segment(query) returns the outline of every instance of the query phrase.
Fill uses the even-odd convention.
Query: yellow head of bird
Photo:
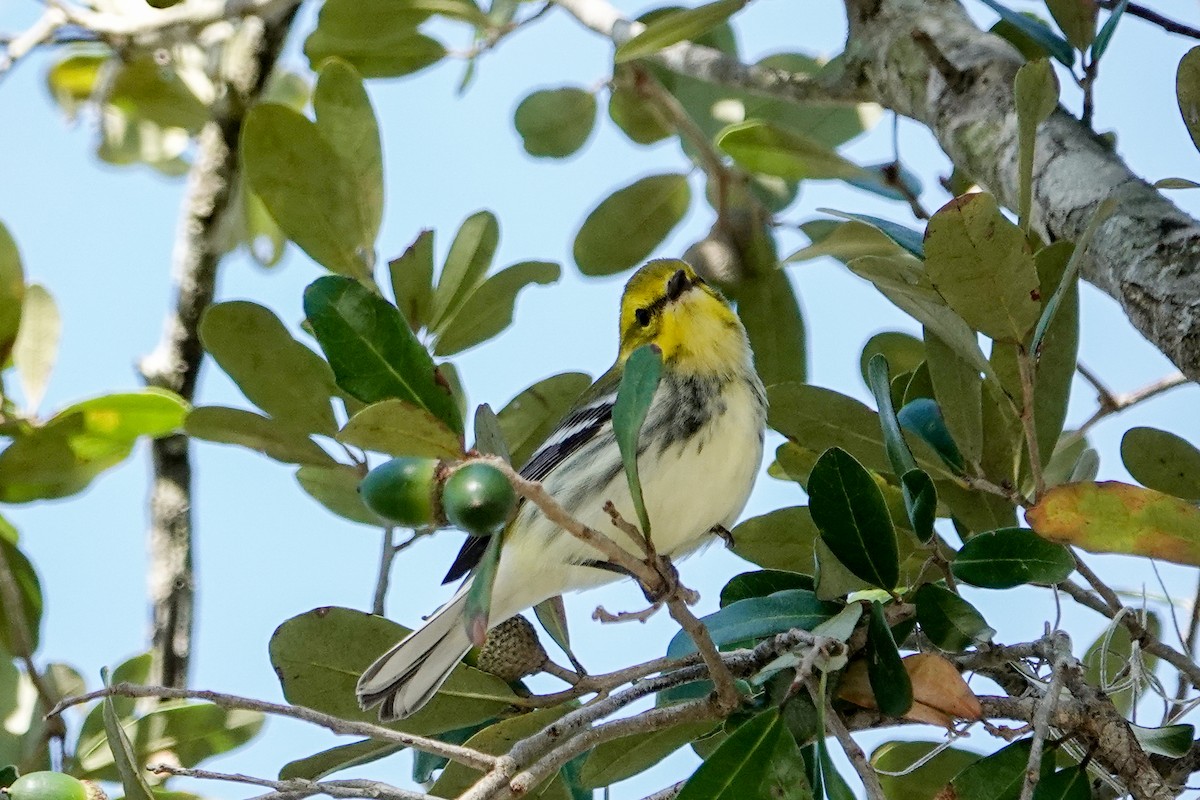
[[[627,283],[622,299],[620,323],[621,337],[620,360],[624,361],[637,348],[646,344],[655,344],[660,348],[665,364],[675,369],[710,374],[732,374],[741,370],[748,361],[749,351],[745,331],[738,317],[720,292],[710,286],[685,262],[675,259],[661,259],[649,262],[635,273]]]

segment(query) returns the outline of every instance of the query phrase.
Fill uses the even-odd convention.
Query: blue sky
[[[523,293],[511,331],[456,358],[471,401],[501,406],[524,386],[565,369],[600,374],[616,354],[616,308],[623,279],[583,280],[570,263],[571,240],[585,214],[610,191],[643,175],[685,168],[677,145],[634,146],[603,116],[584,151],[565,161],[534,160],[525,155],[511,123],[512,110],[531,89],[563,85],[600,86],[609,72],[611,47],[560,11],[553,11],[481,60],[476,80],[464,97],[455,95],[463,64],[452,59],[411,78],[369,84],[384,138],[387,197],[380,246],[383,259],[396,255],[426,226],[436,229],[440,257],[461,220],[482,207],[495,211],[502,227],[497,267],[530,258],[558,260],[566,268],[560,284]],[[28,277],[49,287],[65,317],[61,353],[43,410],[48,412],[85,396],[139,386],[133,363],[155,346],[171,294],[169,262],[184,180],[164,178],[145,168],[111,168],[91,156],[96,133],[87,121],[68,126],[43,87],[50,54],[29,57],[0,83],[0,216],[21,247]],[[281,698],[265,644],[279,622],[320,605],[370,606],[379,544],[378,532],[335,519],[298,490],[289,468],[237,448],[200,443],[195,446],[199,619],[193,685],[268,699]],[[148,448],[140,445],[134,457],[75,499],[1,509],[22,532],[24,546],[39,568],[47,601],[40,661],[66,660],[96,684],[100,666],[115,664],[144,649],[148,627],[144,582]],[[1174,99],[1174,68],[1189,43],[1127,17],[1106,56],[1097,96],[1097,128],[1117,130],[1119,151],[1142,177],[1200,177],[1200,159],[1181,123]],[[858,370],[858,353],[870,334],[883,330],[919,331],[919,327],[837,263],[820,261],[789,267],[809,324],[810,381],[866,400]],[[1081,359],[1118,391],[1133,390],[1174,370],[1132,327],[1112,300],[1084,287]],[[791,49],[815,55],[836,54],[845,33],[839,3],[757,0],[735,19],[745,59]],[[600,626],[587,620],[593,607],[636,608],[642,594],[629,584],[567,599],[581,658],[591,670],[604,670],[660,654],[675,627],[662,615],[645,625]],[[293,247],[281,265],[268,272],[238,254],[222,265],[219,299],[250,299],[268,306],[295,329],[301,317],[301,291],[323,271]],[[1200,444],[1199,389],[1180,389],[1098,426],[1091,439],[1101,454],[1101,479],[1128,479],[1117,454],[1120,437],[1132,425],[1155,425]],[[420,543],[397,561],[388,615],[410,626],[447,596],[437,582],[460,539],[450,534]],[[342,742],[299,724],[274,719],[252,746],[212,764],[213,768],[272,776],[285,761]],[[972,592],[1003,642],[1037,636],[1055,613],[1049,593],[1030,589],[1004,593]],[[824,205],[912,222],[906,207],[828,183],[812,183],[784,219],[798,224]],[[927,132],[913,122],[900,123],[902,157],[925,181],[924,203],[934,209],[948,198],[935,181],[950,168]],[[723,581],[748,565],[715,546],[683,565],[683,578],[702,593],[700,612],[713,611]],[[1148,561],[1103,557],[1091,559],[1117,586],[1153,596],[1162,594]],[[641,796],[676,779],[692,755],[685,753],[612,791],[617,800]],[[890,116],[849,146],[846,153],[869,164],[891,158]],[[762,477],[745,515],[803,502],[798,488]],[[677,256],[711,224],[708,208],[699,204],[656,255]],[[198,403],[246,405],[238,390],[209,362],[200,387]],[[41,11],[33,0],[0,0],[0,31],[19,30]],[[1064,602],[1064,624],[1077,627],[1077,653],[1100,631],[1099,620]],[[1190,598],[1196,571],[1163,564],[1159,570],[1175,598]],[[357,771],[361,775],[406,783],[407,755]],[[1090,389],[1077,379],[1069,421],[1084,420],[1095,407]],[[238,787],[208,784],[192,789],[213,797],[244,796]],[[784,230],[779,237],[782,254],[804,243],[803,236]],[[1200,198],[1178,191],[1171,197],[1195,214]],[[978,3],[969,3],[977,18],[989,25],[995,18]],[[289,49],[287,63],[303,70],[296,40]],[[977,733],[967,745],[991,749],[989,737]],[[650,7],[641,3],[618,3],[630,15]],[[1078,109],[1078,92],[1066,89],[1065,104]],[[312,26],[310,8],[298,28]]]

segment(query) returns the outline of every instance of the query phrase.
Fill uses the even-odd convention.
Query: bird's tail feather
[[[466,598],[466,585],[450,600],[419,627],[365,670],[357,683],[357,696],[362,709],[380,705],[380,720],[386,721],[404,718],[414,713],[428,702],[471,647],[462,619]]]

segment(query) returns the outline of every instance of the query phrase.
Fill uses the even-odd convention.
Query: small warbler
[[[613,530],[603,506],[610,499],[625,520],[637,520],[612,425],[612,410],[626,360],[640,345],[657,344],[663,359],[662,377],[640,434],[638,466],[654,544],[658,552],[678,559],[711,540],[711,534],[732,525],[746,503],[762,457],[766,402],[743,325],[726,300],[681,260],[665,259],[652,261],[635,273],[626,285],[621,302],[619,354],[615,364],[588,389],[519,473],[538,482],[575,518],[597,530]],[[595,586],[620,578],[618,573],[593,566],[604,556],[546,519],[532,503],[522,502],[503,534],[500,558],[491,596],[489,628],[554,595]],[[356,689],[363,708],[379,705],[381,720],[402,719],[423,707],[471,647],[463,619],[469,577],[450,601],[363,672]],[[446,576],[446,583],[468,574],[484,554],[487,538],[469,538]],[[633,551],[628,536],[613,539]]]

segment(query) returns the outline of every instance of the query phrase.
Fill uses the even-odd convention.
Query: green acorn
[[[12,800],[90,800],[88,788],[83,782],[69,775],[48,771],[38,771],[23,775],[11,784],[5,791]]]
[[[474,462],[459,468],[446,480],[442,496],[442,504],[447,520],[460,528],[476,536],[486,536],[494,533],[506,523],[516,503],[516,493],[505,475],[496,468],[484,463]]]

